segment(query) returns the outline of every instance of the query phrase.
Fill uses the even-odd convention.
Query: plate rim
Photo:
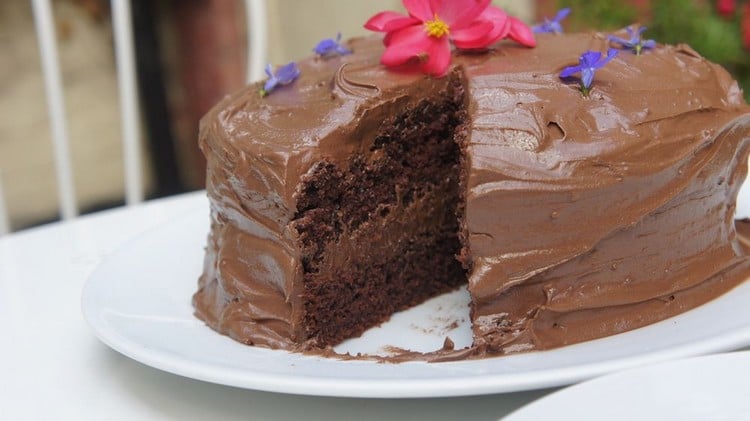
[[[297,376],[281,373],[249,372],[183,358],[177,358],[157,349],[151,349],[111,330],[98,316],[101,310],[94,300],[94,291],[101,279],[107,279],[100,274],[126,249],[188,216],[198,212],[197,208],[188,211],[180,217],[175,218],[169,223],[147,231],[126,242],[103,259],[89,276],[81,292],[81,310],[83,317],[97,338],[110,348],[127,357],[145,365],[173,374],[206,382],[241,388],[297,395],[358,398],[425,398],[471,396],[524,391],[568,385],[610,373],[654,363],[738,349],[750,345],[750,325],[738,330],[722,332],[687,343],[625,357],[580,364],[553,369],[544,369],[514,373],[501,373],[425,379],[406,378],[390,379],[348,379],[332,377]],[[292,354],[286,351],[261,348],[251,348],[259,352]],[[434,363],[418,362],[405,362],[399,364],[444,364],[467,363],[463,361]],[[294,354],[300,358],[331,359],[322,357]],[[554,352],[558,349],[535,352],[540,354]],[[595,340],[600,341],[627,333],[620,334]],[[732,294],[739,286],[723,295]],[[488,359],[478,359],[470,362],[480,362]],[[339,360],[344,365],[351,361]],[[648,329],[650,325],[635,330]],[[508,358],[501,356],[492,358]]]
[[[680,359],[670,360],[636,367],[611,373],[555,391],[534,401],[528,403],[506,415],[500,420],[505,421],[520,421],[530,419],[527,411],[537,411],[541,405],[545,411],[544,407],[549,406],[547,402],[554,402],[562,398],[566,398],[572,394],[576,396],[580,395],[579,389],[589,389],[596,385],[609,384],[608,388],[612,388],[611,383],[620,379],[641,376],[654,370],[671,370],[689,364],[697,364],[703,369],[716,364],[720,360],[722,365],[726,365],[725,361],[738,359],[744,361],[750,361],[750,349],[738,351],[696,356]],[[532,412],[532,415],[539,415]],[[593,416],[597,414],[589,414]]]

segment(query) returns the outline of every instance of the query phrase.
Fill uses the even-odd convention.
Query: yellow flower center
[[[438,38],[442,37],[445,35],[449,34],[449,28],[448,24],[443,21],[435,13],[434,19],[430,21],[424,22],[425,32],[430,36]]]

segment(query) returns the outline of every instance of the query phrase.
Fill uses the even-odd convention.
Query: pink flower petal
[[[504,10],[498,7],[494,6],[489,6],[480,14],[480,19],[489,20],[506,20],[509,16]]]
[[[430,5],[431,9],[433,12],[433,18],[435,13],[436,14],[437,14],[443,6],[444,1],[446,0],[429,0]]]
[[[455,46],[462,49],[479,49],[488,47],[492,43],[500,37],[494,37],[494,39],[489,36],[492,32],[497,32],[493,23],[489,21],[478,21],[474,24],[467,28],[454,31],[451,34],[451,38]]]
[[[451,59],[451,49],[448,37],[442,37],[438,38],[432,37],[428,37],[429,44],[426,52],[427,56],[426,61],[423,62],[421,67],[423,72],[438,77],[444,76],[449,68]]]
[[[441,8],[437,13],[439,17],[449,25],[451,30],[463,29],[471,25],[487,8],[491,0],[444,0]]]
[[[395,32],[390,32],[386,33],[383,39],[383,43],[386,47],[390,45],[392,37]]]
[[[511,22],[508,15],[501,9],[490,5],[478,18],[482,21],[487,21],[493,24],[493,29],[486,36],[486,40],[482,41],[488,46],[491,45],[499,40],[507,37],[511,29]]]
[[[416,25],[421,23],[419,20],[409,16],[405,16],[396,12],[390,11],[384,11],[373,16],[366,22],[364,26],[366,29],[378,32],[389,32],[401,29],[411,25]]]
[[[430,48],[431,40],[439,38],[430,37],[426,34],[420,24],[419,26],[411,26],[389,34],[388,44],[385,51],[381,57],[381,63],[387,66],[396,66],[401,65],[416,57],[427,54]],[[441,37],[446,39],[447,43],[447,37]]]
[[[429,0],[403,0],[403,4],[410,16],[418,19],[423,22],[428,21],[433,19],[435,13],[432,8]]]
[[[511,24],[510,33],[509,31],[508,37],[522,45],[529,47],[536,47],[536,41],[532,29],[520,20],[514,17],[509,17]]]
[[[512,24],[510,19],[505,19],[504,22],[495,22],[495,26],[492,32],[488,36],[490,45],[502,39],[507,38],[511,30]]]

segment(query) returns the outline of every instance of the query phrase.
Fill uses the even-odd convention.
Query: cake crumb
[[[454,350],[455,346],[455,344],[450,337],[446,336],[444,342],[442,350],[445,351],[450,351]]]

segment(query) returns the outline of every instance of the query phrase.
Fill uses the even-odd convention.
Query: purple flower
[[[291,62],[276,69],[274,74],[272,65],[268,64],[265,69],[265,73],[269,76],[260,92],[261,96],[266,96],[278,86],[282,85],[286,85],[298,78],[300,74],[300,70],[295,62]]]
[[[340,42],[342,37],[341,33],[339,32],[335,40],[330,38],[323,39],[316,45],[313,51],[320,56],[328,56],[337,54],[340,55],[347,55],[352,53],[352,51],[343,46]]]
[[[622,48],[632,50],[636,55],[640,55],[643,49],[654,49],[657,43],[653,40],[642,40],[642,33],[648,28],[644,27],[640,27],[636,33],[631,27],[627,27],[626,30],[631,38],[628,40],[614,36],[609,36],[608,39],[612,42],[620,44]]]
[[[563,31],[562,27],[560,23],[563,20],[570,14],[571,10],[570,8],[566,8],[559,10],[555,17],[551,20],[545,17],[544,23],[539,24],[534,26],[532,29],[534,33],[562,33]]]
[[[585,96],[588,96],[596,70],[600,69],[610,61],[618,54],[618,50],[614,49],[609,49],[606,57],[603,58],[601,52],[593,51],[587,51],[579,57],[579,66],[574,66],[566,67],[560,74],[560,78],[566,78],[571,76],[576,73],[581,73],[581,90]]]

